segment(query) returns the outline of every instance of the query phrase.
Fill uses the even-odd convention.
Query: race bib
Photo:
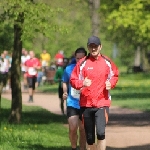
[[[29,75],[36,75],[37,73],[38,72],[34,69],[36,68],[30,67],[29,66],[28,71]]]
[[[72,87],[71,88],[71,96],[75,98],[78,98],[79,100],[80,96],[80,90],[77,90]]]
[[[63,61],[62,57],[61,59],[60,57],[57,61],[58,63],[62,63]]]
[[[47,66],[47,63],[44,59],[42,62],[42,66]]]

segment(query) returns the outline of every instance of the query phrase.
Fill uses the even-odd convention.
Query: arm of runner
[[[68,94],[68,86],[69,82],[68,84],[69,80],[69,77],[65,68],[62,78],[62,82],[63,92],[63,100],[67,100]]]
[[[80,71],[80,63],[77,63],[77,64],[73,70],[71,75],[70,82],[71,86],[76,89],[79,90],[84,86],[83,81],[84,80],[79,79]]]
[[[109,81],[111,85],[111,89],[112,89],[116,86],[117,80],[118,82],[119,71],[117,67],[114,63],[114,62],[111,61],[111,66],[110,79],[107,80]],[[107,82],[106,80],[107,84],[110,84]]]
[[[37,70],[41,69],[41,64],[39,59],[35,60],[38,61],[32,66]]]
[[[63,100],[66,100],[68,96],[67,89],[68,91],[68,88],[67,83],[64,83],[63,81]]]

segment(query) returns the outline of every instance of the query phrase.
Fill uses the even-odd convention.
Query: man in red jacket
[[[114,88],[118,80],[118,69],[114,63],[107,57],[102,55],[100,52],[102,48],[101,42],[99,38],[95,36],[93,36],[88,39],[87,46],[89,51],[89,55],[86,57],[80,60],[75,67],[71,75],[70,82],[72,86],[73,87],[78,90],[80,90],[80,102],[81,112],[83,116],[85,130],[86,134],[86,138],[88,146],[87,149],[90,150],[96,150],[96,148],[97,147],[97,150],[105,150],[106,148],[105,131],[105,127],[107,123],[108,119],[108,115],[109,109],[111,102],[111,97],[109,91],[110,89]],[[95,141],[95,127],[96,125],[97,145],[98,146],[96,146]]]

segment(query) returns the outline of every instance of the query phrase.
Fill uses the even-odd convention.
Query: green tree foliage
[[[35,31],[38,32],[40,32],[47,36],[49,36],[48,32],[49,33],[52,31],[60,30],[59,31],[63,30],[63,27],[59,28],[59,25],[54,21],[54,17],[56,17],[56,14],[63,11],[62,10],[61,8],[56,8],[54,9],[49,6],[51,5],[48,5],[42,1],[32,0],[7,0],[2,2],[1,3],[2,7],[4,10],[4,14],[8,15],[6,16],[8,17],[4,19],[9,23],[14,23],[14,20],[16,20],[19,14],[20,13],[24,13],[24,23],[22,27],[23,35],[22,33],[22,38],[23,40],[34,36]],[[19,22],[15,22],[19,25],[21,24]]]
[[[10,25],[6,24],[0,23],[0,53],[4,51],[4,50],[8,50],[8,51],[12,50],[13,44],[13,29]]]
[[[25,30],[23,32],[23,47],[27,49],[28,50],[33,50],[37,53],[41,53],[42,50],[45,49],[51,54],[52,58],[54,57],[58,50],[64,50],[66,56],[69,57],[76,48],[80,46],[84,46],[86,48],[86,41],[89,36],[91,36],[91,27],[92,29],[91,17],[89,9],[89,5],[88,1],[78,0],[71,1],[71,0],[65,1],[67,0],[61,0],[61,4],[59,0],[34,0],[36,3],[36,8],[31,9],[32,5],[34,7],[35,5],[33,4],[28,0],[22,10],[26,11],[26,17],[24,21],[24,26]],[[107,50],[103,53],[110,53],[110,42],[108,45],[108,38],[106,41],[104,40],[105,30],[100,30],[100,36],[102,40],[103,46],[103,50]],[[44,8],[45,11],[43,13],[41,6],[45,4],[45,2],[48,8],[50,9]],[[9,1],[9,3],[14,3],[13,1]],[[39,25],[38,21],[41,21],[40,26]],[[11,23],[9,19],[9,24],[13,24]],[[38,15],[37,17],[37,13],[38,11]],[[103,24],[103,22],[100,23]],[[42,10],[42,15],[41,13]],[[47,26],[46,24],[47,21]]]
[[[150,9],[149,11],[150,6],[150,2],[146,0],[134,0],[130,1],[125,3],[127,4],[122,3],[119,7],[118,10],[114,10],[109,16],[107,21],[113,21],[113,24],[109,24],[108,29],[112,29],[116,30],[121,27],[126,28],[124,29],[130,28],[133,32],[134,30],[134,35],[136,35],[131,38],[135,43],[140,43],[147,44],[150,38],[150,34],[148,34],[150,29],[149,23],[150,25]]]
[[[28,49],[32,48],[35,49],[37,53],[41,53],[42,48],[43,49],[47,49],[47,50],[51,55],[53,59],[54,56],[58,50],[64,50],[66,56],[69,57],[76,48],[80,46],[85,46],[86,44],[87,37],[91,34],[90,27],[91,26],[90,22],[90,18],[88,8],[88,3],[80,0],[70,1],[62,0],[60,4],[60,0],[54,0],[48,1],[50,0],[44,0],[47,4],[51,6],[54,10],[58,8],[58,6],[61,10],[53,17],[52,21],[56,23],[59,28],[60,29],[56,28],[55,30],[47,31],[48,36],[46,36],[42,34],[36,34],[35,33],[36,37],[32,39],[30,44],[28,39],[24,44],[24,47],[28,47],[26,48]]]
[[[130,0],[124,1],[114,0],[113,3],[109,1],[106,0],[102,5],[101,9],[104,14],[105,12],[103,19],[107,19],[104,25],[105,29],[107,28],[108,30],[107,34],[108,34],[110,39],[111,39],[115,42],[121,47],[122,51],[120,51],[120,52],[125,64],[129,63],[129,59],[128,58],[128,62],[126,58],[133,57],[134,50],[139,46],[147,52],[149,44],[150,36],[149,32],[150,30],[150,25],[149,27],[150,21],[150,1],[144,0]],[[128,53],[132,54],[129,56],[130,55],[127,56]]]

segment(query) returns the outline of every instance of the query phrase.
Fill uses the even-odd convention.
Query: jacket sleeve
[[[111,66],[110,75],[110,79],[109,80],[111,84],[111,88],[113,89],[116,85],[118,80],[119,72],[118,68],[117,67],[113,61],[111,61]]]
[[[80,71],[80,63],[77,63],[73,70],[71,74],[70,81],[71,86],[76,89],[79,90],[83,87],[83,80],[79,79],[80,74],[81,76]]]

